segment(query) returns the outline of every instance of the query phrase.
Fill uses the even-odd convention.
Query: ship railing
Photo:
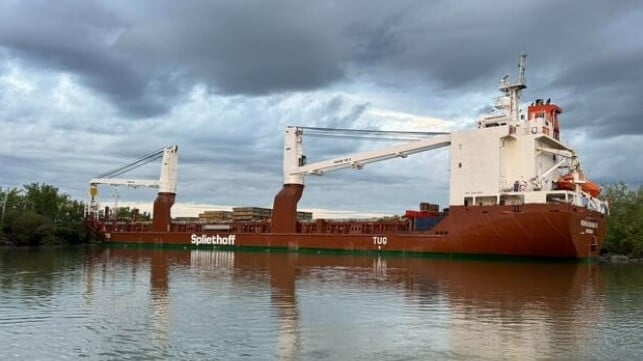
[[[152,226],[151,222],[147,221],[140,221],[108,220],[106,221],[95,221],[96,227],[102,232],[140,232],[142,233],[151,231]]]
[[[519,206],[526,204],[572,204],[578,207],[582,207],[590,210],[608,214],[609,210],[609,206],[606,201],[597,198],[583,192],[579,194],[569,190],[555,190],[541,191],[527,190],[525,191],[515,191],[501,192],[493,194],[480,194],[473,196],[468,196],[464,198],[464,205],[472,207],[475,206],[492,206],[496,205]]]
[[[603,214],[609,214],[609,205],[607,201],[592,196],[585,192],[580,192],[580,195],[572,191],[566,190],[559,190],[555,191],[547,191],[547,203],[565,203],[572,204],[578,207],[586,208],[589,210],[599,212]]]
[[[550,191],[546,191],[546,203],[574,203],[576,195],[574,192],[567,190],[552,190]]]
[[[326,234],[375,234],[392,232],[401,233],[408,233],[410,226],[410,220],[403,218],[398,219],[361,220],[337,220],[317,219],[313,222],[299,222],[297,228],[297,232],[307,234],[321,233]]]
[[[464,198],[464,206],[483,206],[506,205],[523,205],[525,202],[525,192],[521,191],[513,192],[506,192],[487,194],[480,194],[472,196],[468,196]]]
[[[602,213],[608,215],[609,213],[609,206],[608,202],[592,196],[584,192],[581,192],[581,196],[577,197],[577,201],[576,205],[579,205],[590,210]]]

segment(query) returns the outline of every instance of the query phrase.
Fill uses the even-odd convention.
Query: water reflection
[[[497,354],[499,358],[512,359],[528,358],[540,356],[559,357],[560,353],[576,347],[584,348],[583,344],[596,335],[595,324],[603,315],[602,290],[604,286],[599,266],[595,264],[547,264],[519,263],[467,262],[456,263],[448,261],[433,262],[427,267],[423,267],[416,261],[404,265],[415,275],[407,279],[406,286],[414,290],[410,293],[413,298],[435,297],[435,289],[447,301],[450,312],[449,349],[466,358]]]
[[[168,257],[164,252],[157,251],[151,253],[150,262],[150,301],[153,311],[153,316],[154,342],[156,346],[166,346],[169,339],[170,331],[170,310],[169,280],[170,264],[172,258]]]
[[[296,360],[300,344],[299,316],[296,302],[295,281],[296,275],[297,259],[295,254],[289,254],[284,257],[275,257],[272,261],[268,263],[268,272],[270,276],[270,298],[273,308],[276,309],[279,323],[279,359],[284,360]]]
[[[578,346],[593,334],[593,324],[603,315],[602,292],[603,285],[598,264],[507,263],[503,262],[435,260],[419,258],[283,253],[203,251],[177,252],[153,250],[108,249],[110,263],[120,259],[136,268],[148,263],[150,268],[150,302],[154,311],[154,330],[157,342],[167,342],[171,327],[171,267],[177,267],[210,271],[206,275],[214,283],[222,281],[222,275],[228,273],[238,287],[243,287],[244,282],[257,283],[257,275],[266,275],[269,280],[269,298],[278,326],[277,356],[281,359],[296,359],[301,347],[300,313],[298,309],[296,285],[298,279],[315,279],[323,284],[334,283],[342,287],[357,290],[375,285],[390,289],[403,296],[406,305],[417,309],[424,318],[432,313],[449,325],[443,341],[451,352],[462,357],[474,357],[502,352],[508,358],[519,358],[528,355],[555,355],[566,348]]]
[[[597,264],[519,263],[344,254],[340,255],[266,252],[180,251],[110,248],[73,255],[63,261],[57,260],[61,255],[39,255],[41,263],[22,263],[0,257],[0,288],[6,301],[0,301],[0,308],[7,316],[0,317],[0,323],[10,326],[34,310],[33,303],[46,305],[29,317],[39,324],[23,330],[33,338],[53,324],[65,324],[80,330],[78,335],[68,334],[63,344],[69,343],[68,356],[97,356],[101,358],[224,359],[231,355],[248,359],[360,359],[423,358],[456,359],[611,358],[609,342],[619,331],[619,324],[634,328],[643,318],[643,311],[630,312],[633,304],[640,303],[642,281],[630,289],[619,284],[619,297],[610,303],[606,287],[605,267]],[[77,306],[58,317],[51,312],[70,300],[74,305],[74,290],[80,290]],[[37,351],[16,347],[8,350],[25,358],[39,358]],[[610,322],[608,304],[615,305],[625,320],[618,323]],[[20,346],[21,334],[0,333],[9,342]],[[619,354],[632,357],[637,353],[627,348]]]

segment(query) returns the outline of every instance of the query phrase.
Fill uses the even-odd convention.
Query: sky
[[[34,182],[50,183],[74,198],[87,200],[88,179],[165,146],[179,144],[179,181],[174,215],[195,215],[203,209],[226,209],[237,206],[270,207],[282,184],[283,133],[287,125],[360,129],[428,131],[451,131],[474,128],[476,119],[498,94],[497,85],[503,74],[515,74],[520,53],[527,53],[527,87],[522,96],[525,105],[537,98],[549,98],[563,108],[560,137],[578,151],[587,176],[602,185],[622,182],[637,187],[643,183],[643,4],[639,1],[422,1],[408,0],[300,1],[290,0],[196,1],[29,1],[7,0],[0,2],[0,187],[4,189]],[[394,214],[418,207],[419,202],[448,203],[448,148],[399,159],[368,165],[359,171],[344,170],[306,178],[306,187],[298,208],[313,211],[316,218]],[[391,145],[385,142],[304,136],[304,146],[309,162]],[[155,190],[119,188],[118,204],[149,207],[155,196]],[[133,178],[158,178],[160,162],[147,165],[126,176]],[[99,200],[110,206],[116,201],[113,188],[102,186]]]

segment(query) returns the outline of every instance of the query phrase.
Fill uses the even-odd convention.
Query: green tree
[[[58,188],[45,184],[32,183],[30,184],[24,185],[27,208],[36,213],[46,217],[53,221],[56,224],[60,223],[61,219],[61,208],[70,202],[68,194],[59,194]]]
[[[11,188],[4,190],[0,186],[0,233],[4,233],[6,231],[6,227],[10,220],[12,215],[22,211],[24,211],[24,200],[21,194],[22,190],[15,188]]]
[[[147,212],[140,212],[137,208],[123,207],[118,207],[112,210],[114,214],[113,217],[119,220],[140,221],[151,221],[151,214]]]
[[[0,230],[9,242],[20,245],[35,245],[61,243],[81,244],[92,241],[91,233],[86,230],[84,222],[84,213],[85,205],[81,202],[72,199],[66,194],[62,194],[56,187],[45,184],[32,183],[24,185],[22,189],[0,190],[0,201],[4,211],[1,215]]]
[[[49,218],[31,211],[27,211],[16,214],[11,214],[11,221],[8,234],[7,235],[12,242],[19,245],[28,245],[32,246],[44,244],[50,244],[55,242],[54,231],[54,226]]]
[[[607,186],[604,193],[605,197],[610,201],[610,214],[608,222],[608,228],[603,249],[608,252],[636,256],[643,256],[643,186],[639,186],[637,191],[622,183]]]

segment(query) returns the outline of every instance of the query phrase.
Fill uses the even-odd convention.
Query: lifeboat
[[[555,184],[556,189],[563,190],[575,190],[574,176],[571,172],[563,176],[559,177]],[[601,193],[601,189],[600,185],[585,179],[582,173],[580,173],[579,177],[583,182],[581,189],[585,192],[589,194],[593,197],[597,197]]]

